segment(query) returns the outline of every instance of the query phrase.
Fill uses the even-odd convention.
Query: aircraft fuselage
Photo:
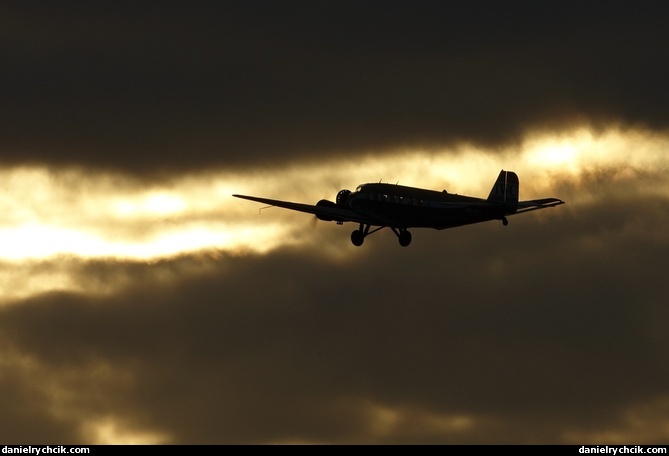
[[[345,203],[350,209],[366,213],[380,215],[384,214],[403,228],[425,228],[444,229],[491,220],[500,220],[505,216],[515,212],[514,208],[503,204],[493,205],[485,199],[423,189],[390,184],[376,183],[360,185],[357,190],[349,195]]]

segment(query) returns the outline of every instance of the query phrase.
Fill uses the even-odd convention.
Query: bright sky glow
[[[571,170],[576,169],[577,165],[578,150],[573,141],[567,140],[553,143],[546,141],[540,145],[536,145],[528,154],[528,160],[529,164],[541,167],[548,167],[565,168]]]
[[[72,228],[65,228],[34,224],[0,229],[0,249],[4,260],[36,259],[61,254],[71,254],[84,258],[107,257],[125,259],[148,259],[172,256],[186,252],[192,252],[207,249],[229,249],[232,245],[236,248],[252,247],[257,239],[263,239],[262,245],[253,248],[257,251],[265,251],[275,246],[274,235],[282,230],[274,223],[255,226],[236,226],[231,229],[211,222],[211,226],[190,227],[186,226],[179,230],[166,231],[157,235],[147,242],[117,241],[109,241],[98,235]]]
[[[469,430],[475,427],[475,420],[469,416],[459,415],[447,416],[431,413],[424,410],[409,410],[399,407],[389,407],[368,403],[364,408],[375,434],[379,436],[391,436],[408,423],[415,423],[420,420],[420,429],[430,432],[436,432],[444,434],[458,433]]]
[[[137,198],[131,200],[127,199],[121,199],[114,204],[115,213],[122,217],[130,217],[147,214],[158,215],[165,215],[176,214],[186,209],[186,203],[182,198],[176,195],[165,193],[154,193],[137,200]]]
[[[261,211],[262,205],[232,198],[233,192],[310,203],[323,198],[333,199],[340,188],[354,189],[360,183],[381,181],[485,197],[500,169],[516,170],[521,180],[521,199],[548,196],[567,198],[553,193],[555,182],[566,179],[577,184],[586,174],[603,168],[615,170],[618,176],[633,178],[638,172],[659,172],[669,170],[669,139],[642,131],[611,130],[597,135],[588,130],[581,129],[556,135],[530,136],[517,148],[492,152],[464,145],[440,154],[434,151],[406,150],[390,153],[364,155],[353,161],[337,161],[292,165],[282,169],[255,170],[246,174],[216,173],[183,176],[161,184],[146,185],[118,175],[90,175],[80,169],[56,173],[44,168],[13,168],[0,170],[3,191],[0,195],[0,261],[16,262],[42,259],[65,254],[88,259],[110,257],[135,260],[149,260],[209,249],[214,249],[233,253],[240,250],[264,252],[287,242],[299,242],[299,234],[308,224],[308,215],[279,210]],[[656,181],[648,191],[669,195],[669,185]],[[570,203],[592,201],[592,195],[584,193],[570,196]]]
[[[92,435],[96,445],[159,445],[169,443],[169,437],[156,432],[143,432],[135,430],[127,429],[112,418],[107,418],[88,425],[90,432],[86,432],[88,435]]]
[[[0,258],[11,259],[33,258],[65,253],[86,256],[113,256],[135,258],[166,256],[209,247],[227,249],[252,245],[253,238],[266,240],[270,233],[281,229],[265,217],[261,226],[253,219],[261,206],[232,198],[231,193],[243,193],[308,202],[324,198],[333,199],[339,188],[355,188],[359,183],[379,181],[426,187],[475,196],[485,196],[500,169],[512,169],[520,175],[522,183],[541,188],[542,178],[567,174],[576,178],[589,169],[606,166],[640,169],[669,167],[665,152],[669,141],[636,133],[609,132],[599,136],[582,130],[559,136],[529,138],[520,149],[493,154],[466,146],[442,155],[420,151],[403,151],[379,161],[372,154],[357,161],[302,166],[245,175],[222,175],[188,176],[170,183],[165,187],[144,188],[135,182],[119,186],[120,177],[90,178],[74,171],[59,176],[44,169],[12,169],[0,171],[5,190],[0,200]]]

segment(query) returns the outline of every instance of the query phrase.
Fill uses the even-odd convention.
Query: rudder
[[[507,209],[512,212],[515,212],[518,206],[519,192],[519,181],[518,177],[514,172],[502,170],[493,186],[487,199],[492,202],[503,203]]]

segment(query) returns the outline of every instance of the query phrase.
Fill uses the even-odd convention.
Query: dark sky
[[[157,442],[180,443],[494,443],[665,444],[669,439],[669,312],[664,274],[669,260],[668,108],[669,52],[668,6],[659,2],[301,2],[249,1],[214,3],[142,2],[132,6],[98,2],[4,3],[0,7],[0,173],[2,177],[0,237],[24,228],[27,241],[0,254],[0,441],[8,444]],[[559,197],[566,206],[511,218],[508,228],[493,222],[445,231],[415,230],[413,244],[404,250],[386,229],[355,249],[348,240],[352,227],[321,223],[314,229],[307,215],[272,209],[257,217],[259,207],[193,184],[200,178],[248,184],[241,191],[279,199],[310,190],[311,203],[332,192],[331,181],[354,187],[346,170],[358,163],[409,163],[408,150],[420,150],[424,159],[467,161],[466,144],[507,170],[509,158],[528,167],[519,151],[531,135],[558,137],[586,130],[600,146],[578,149],[580,162],[556,164],[550,174],[520,175],[522,188],[547,192],[525,197]],[[35,226],[98,232],[113,245],[149,242],[150,234],[206,224],[224,232],[228,224],[244,229],[283,223],[280,240],[258,236],[258,249],[212,247],[141,258],[110,254],[81,255],[78,246],[91,246],[89,237],[50,237]],[[164,187],[196,207],[168,220],[142,213],[125,232],[120,217],[104,213],[102,189],[110,199]],[[306,191],[294,177],[319,167],[327,182]],[[66,238],[58,255],[21,256],[37,246],[58,244]],[[612,132],[636,150],[605,149]],[[370,178],[407,179],[399,174]],[[210,210],[207,197],[220,206]]]
[[[668,31],[664,24],[669,7],[660,2],[344,2],[253,2],[214,3],[141,2],[134,6],[80,2],[52,5],[4,4],[0,9],[3,102],[0,111],[3,133],[0,145],[3,162],[12,165],[26,162],[109,167],[135,173],[252,165],[335,154],[341,156],[408,145],[429,147],[464,141],[492,146],[515,141],[530,128],[554,129],[585,122],[598,129],[613,122],[665,131],[669,118],[665,85],[669,71]]]

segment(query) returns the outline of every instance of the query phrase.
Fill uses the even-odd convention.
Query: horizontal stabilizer
[[[557,206],[566,203],[560,199],[554,198],[543,198],[534,200],[522,201],[518,203],[518,208],[515,214],[526,212]]]

